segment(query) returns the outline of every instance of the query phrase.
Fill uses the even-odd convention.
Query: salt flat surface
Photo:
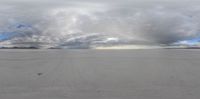
[[[0,99],[200,99],[200,50],[166,49],[159,49],[157,50],[0,50]]]

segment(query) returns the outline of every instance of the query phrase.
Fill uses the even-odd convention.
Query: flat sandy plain
[[[0,99],[200,99],[200,50],[184,49],[163,49],[141,50],[4,50],[0,50]]]

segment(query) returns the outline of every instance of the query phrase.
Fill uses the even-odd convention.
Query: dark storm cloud
[[[2,40],[0,44],[17,44],[16,43],[29,44],[23,42],[29,42],[31,46],[33,44],[37,44],[34,42],[43,42],[38,44],[49,44],[49,46],[58,46],[69,45],[74,44],[75,46],[80,45],[84,45],[88,46],[98,44],[104,45],[109,44],[109,45],[116,44],[137,44],[137,42],[141,42],[138,44],[157,44],[155,45],[164,44],[169,45],[179,41],[196,38],[200,36],[199,30],[200,24],[199,17],[200,7],[198,6],[199,2],[194,0],[174,0],[162,0],[164,1],[156,0],[137,0],[139,1],[127,0],[68,0],[7,0],[3,1],[0,1],[0,34],[11,33],[17,33],[17,36],[12,36],[7,40]],[[16,28],[20,25],[23,25],[23,28]]]

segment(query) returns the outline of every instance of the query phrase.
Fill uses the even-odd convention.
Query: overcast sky
[[[200,2],[197,0],[0,0],[0,34],[1,45],[8,44],[15,44],[22,43],[29,44],[34,44],[38,42],[42,42],[50,44],[52,46],[61,46],[76,45],[78,42],[78,45],[103,44],[107,45],[120,44],[131,44],[154,45],[170,45],[178,42],[186,44],[190,44],[194,42],[197,43],[200,36],[200,17]]]

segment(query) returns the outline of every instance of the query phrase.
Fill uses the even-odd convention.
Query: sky
[[[103,46],[132,45],[164,46],[183,45],[192,46],[199,45],[200,33],[200,1],[196,0],[0,0],[0,46],[24,46],[45,47],[50,48],[50,47],[73,48],[87,48]]]

